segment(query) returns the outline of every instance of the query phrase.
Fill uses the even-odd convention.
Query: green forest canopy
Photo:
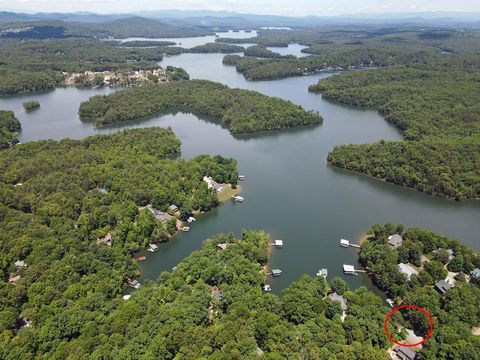
[[[0,149],[7,148],[18,143],[17,133],[21,130],[21,125],[19,121],[15,116],[15,115],[12,111],[0,110]]]
[[[361,245],[360,263],[372,271],[372,281],[380,288],[396,299],[396,303],[416,305],[424,308],[434,317],[434,328],[432,336],[424,345],[424,349],[420,353],[421,359],[480,359],[480,337],[472,334],[472,327],[480,327],[480,279],[473,279],[468,284],[465,279],[474,268],[480,268],[480,256],[459,242],[432,232],[417,228],[404,230],[402,226],[387,224],[371,227],[369,239]],[[455,287],[449,290],[442,297],[434,288],[435,283],[446,278],[447,270],[457,273]],[[418,318],[413,312],[405,317],[415,331],[424,337],[430,328],[426,318]],[[412,275],[410,280],[399,270],[398,263],[409,264],[419,270],[418,275]],[[388,236],[399,233],[404,239],[400,247],[392,248],[387,242]],[[448,251],[452,251],[452,258]]]
[[[254,91],[238,89],[232,89],[220,84],[204,80],[190,80],[151,86],[146,86],[117,92],[107,96],[95,96],[80,105],[79,114],[82,119],[89,119],[95,121],[96,126],[143,118],[162,111],[187,111],[195,114],[209,116],[218,120],[234,134],[242,134],[260,131],[302,126],[311,126],[322,122],[322,118],[316,113],[304,110],[301,106],[296,105],[289,101],[263,95]]]
[[[353,105],[375,107],[390,122],[402,130],[406,141],[400,142],[381,142],[374,144],[336,146],[327,159],[335,166],[353,170],[384,179],[395,184],[408,186],[421,191],[440,196],[458,199],[474,199],[480,197],[480,106],[478,102],[480,95],[480,72],[475,70],[464,70],[452,65],[453,69],[419,69],[403,67],[394,67],[372,71],[346,73],[322,80],[318,84],[310,86],[310,90],[322,92],[323,98]]]

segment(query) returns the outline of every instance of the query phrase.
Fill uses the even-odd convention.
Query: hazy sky
[[[323,16],[344,14],[365,13],[445,11],[480,12],[480,0],[348,0],[218,0],[89,0],[0,0],[0,10],[9,10],[35,12],[64,12],[87,11],[102,13],[120,13],[147,10],[174,9],[189,10],[212,10],[231,11],[247,13],[290,15],[312,15]]]

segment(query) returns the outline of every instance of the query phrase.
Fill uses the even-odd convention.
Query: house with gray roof
[[[397,248],[402,245],[403,241],[403,237],[398,234],[395,234],[388,237],[388,244],[394,248]]]
[[[149,207],[149,209],[157,220],[165,224],[166,223],[172,218],[173,218],[172,216],[165,212],[163,212],[152,207]]]
[[[333,301],[339,302],[341,307],[342,311],[346,311],[348,309],[347,302],[346,298],[344,296],[337,294],[339,293],[334,292],[327,296]]]
[[[435,287],[442,295],[446,293],[446,292],[454,287],[453,285],[444,280],[439,280],[435,285]]]
[[[402,263],[398,264],[398,265],[400,272],[401,272],[406,275],[408,280],[410,280],[412,275],[418,275],[418,271],[410,265],[408,264]]]
[[[395,354],[399,360],[415,360],[416,356],[416,351],[413,349],[409,347],[398,346],[393,349],[393,350]]]

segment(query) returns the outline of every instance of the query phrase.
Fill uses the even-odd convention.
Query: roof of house
[[[478,268],[476,268],[472,270],[470,274],[474,277],[480,277],[480,269]]]
[[[221,301],[223,297],[223,295],[221,291],[217,288],[214,288],[212,292],[212,294],[213,298],[219,301]]]
[[[403,241],[403,238],[399,234],[395,234],[388,237],[388,244],[389,244],[394,247],[398,247],[398,246],[402,245]]]
[[[154,208],[150,208],[151,211],[155,218],[163,223],[168,222],[172,217],[172,216],[165,212],[160,211]]]
[[[347,300],[343,296],[338,294],[335,292],[329,295],[328,295],[331,300],[339,302],[342,310],[345,311],[348,309],[347,302]]]
[[[411,266],[411,265],[403,263],[399,263],[401,264],[398,264],[399,270],[406,275],[409,281],[412,275],[417,275],[418,273],[418,271]]]
[[[448,282],[444,280],[439,280],[435,285],[436,288],[443,294],[447,291],[454,287],[454,286],[449,283]]]
[[[404,360],[414,360],[416,356],[416,352],[414,349],[401,346],[396,346],[393,351],[396,352],[399,357]]]
[[[220,250],[225,250],[227,248],[228,244],[226,243],[219,243],[218,245],[217,243],[217,248],[222,249]]]
[[[177,211],[178,209],[179,208],[175,205],[173,204],[169,206],[169,209],[173,211]]]
[[[23,267],[25,266],[25,262],[22,260],[17,260],[16,262],[15,260],[15,264],[14,262],[15,267]]]

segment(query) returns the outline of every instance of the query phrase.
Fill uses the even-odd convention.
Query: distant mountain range
[[[45,26],[55,26],[64,29],[64,33],[73,36],[87,36],[102,37],[108,36],[121,38],[130,36],[145,37],[173,37],[196,36],[210,33],[214,30],[235,29],[254,29],[262,27],[289,27],[298,28],[320,26],[366,24],[376,25],[389,24],[413,24],[429,26],[480,26],[480,13],[441,12],[429,13],[362,14],[354,15],[323,17],[316,16],[296,17],[250,14],[241,14],[232,12],[160,10],[158,11],[140,12],[132,14],[98,14],[85,12],[65,13],[37,13],[33,14],[4,11],[0,13],[0,28],[5,29],[6,24],[23,24]],[[23,36],[19,33],[16,37]]]

